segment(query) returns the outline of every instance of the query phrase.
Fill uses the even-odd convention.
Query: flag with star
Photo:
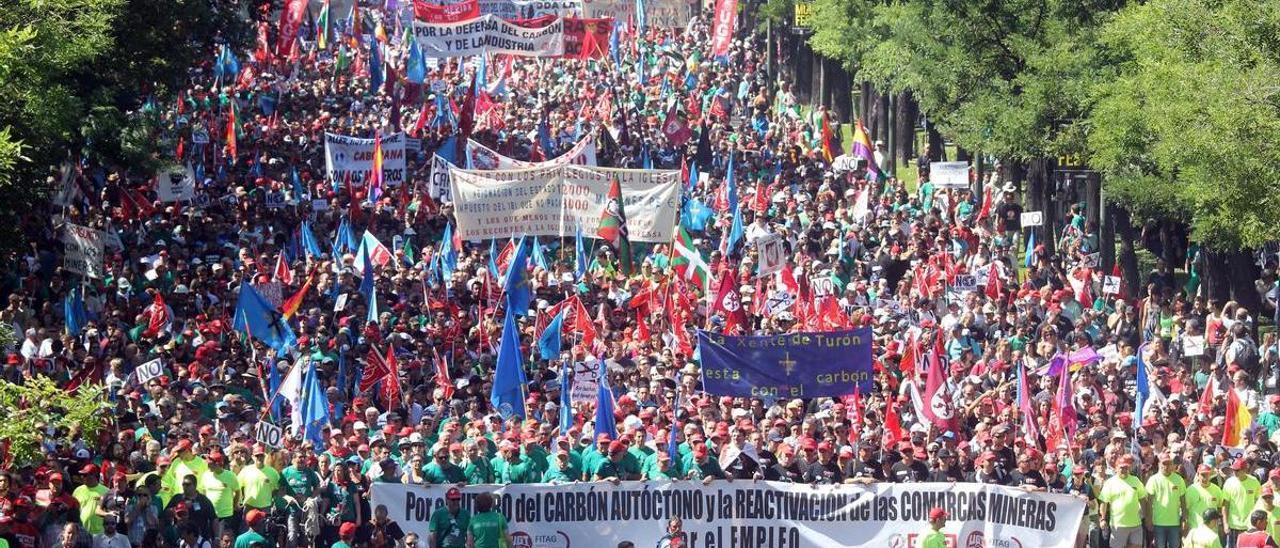
[[[605,240],[614,247],[619,259],[619,271],[625,275],[630,275],[634,269],[621,190],[619,181],[615,178],[611,183],[604,210],[602,212],[597,232],[598,237]]]

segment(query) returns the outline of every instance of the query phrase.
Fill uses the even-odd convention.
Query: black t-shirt
[[[1025,473],[1018,470],[1015,470],[1010,473],[1010,485],[1015,486],[1021,486],[1046,488],[1047,484],[1042,474],[1037,470],[1031,470]]]
[[[1003,202],[998,206],[996,211],[997,217],[1000,221],[1001,227],[1004,231],[1020,230],[1020,216],[1023,211],[1020,204],[1015,201],[1013,202]]]
[[[837,462],[830,461],[826,463],[818,462],[811,463],[805,472],[804,479],[806,483],[833,484],[842,483],[844,478]]]
[[[892,480],[899,483],[923,482],[928,480],[929,474],[928,467],[922,462],[917,460],[913,460],[909,463],[904,460],[894,464],[891,470],[892,476]]]
[[[987,474],[980,470],[977,470],[970,475],[968,481],[972,483],[976,483],[1000,485],[1010,485],[1008,474],[998,467],[993,469],[992,474]]]
[[[934,469],[929,472],[928,482],[957,482],[964,481],[964,474],[958,469],[953,467],[946,470]]]
[[[805,481],[804,473],[796,462],[792,462],[789,466],[784,466],[779,463],[775,463],[774,465],[764,469],[763,474],[766,480],[775,481],[799,483]]]
[[[882,464],[873,457],[864,461],[856,459],[852,462],[849,468],[849,478],[869,478],[878,481],[884,481],[886,478],[884,473]]]

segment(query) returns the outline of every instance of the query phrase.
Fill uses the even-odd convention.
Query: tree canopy
[[[1271,192],[1280,170],[1280,152],[1273,146],[1280,124],[1277,96],[1280,67],[1280,4],[1242,0],[1160,0],[1127,4],[1121,0],[1015,0],[966,2],[957,0],[815,0],[813,48],[823,54],[841,60],[858,79],[892,92],[910,92],[944,135],[963,147],[1016,161],[1068,154],[1078,155],[1103,172],[1107,196],[1140,215],[1158,215],[1190,221],[1196,239],[1226,248],[1252,247],[1275,238],[1267,230],[1280,220],[1280,197]]]

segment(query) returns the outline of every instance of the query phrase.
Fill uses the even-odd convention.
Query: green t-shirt
[[[273,502],[273,493],[280,483],[280,475],[275,469],[269,466],[260,469],[255,465],[248,465],[242,469],[237,476],[244,504],[248,507],[259,509],[269,508]]]
[[[466,535],[470,521],[470,517],[466,508],[460,508],[456,517],[446,508],[441,508],[434,511],[431,516],[429,522],[430,531],[436,535],[441,548],[460,548],[466,546]]]
[[[1248,517],[1259,496],[1261,488],[1260,482],[1251,475],[1246,475],[1243,480],[1235,476],[1227,479],[1222,486],[1222,494],[1226,503],[1227,513],[1225,517],[1226,525],[1232,530],[1248,530],[1250,526]]]
[[[1218,532],[1203,525],[1200,525],[1191,530],[1185,538],[1183,544],[1184,548],[1222,548],[1221,541]]]
[[[234,548],[250,548],[254,543],[258,543],[263,546],[272,546],[264,536],[252,530],[249,530],[235,538]]]
[[[1161,473],[1155,473],[1146,481],[1145,488],[1150,498],[1154,526],[1181,526],[1181,518],[1182,500],[1186,490],[1185,480],[1179,475],[1175,473],[1167,476]]]
[[[468,530],[473,540],[473,548],[500,548],[505,538],[507,530],[507,522],[500,512],[492,511],[473,515],[468,526]]]
[[[101,499],[107,494],[108,490],[104,485],[99,484],[93,487],[81,485],[74,490],[72,494],[79,504],[81,523],[88,533],[95,535],[104,533],[104,519],[97,514]]]
[[[239,486],[236,475],[228,469],[224,469],[219,473],[215,473],[211,470],[206,470],[200,477],[198,483],[198,490],[208,498],[214,507],[216,518],[229,518],[234,512],[234,499]]]
[[[531,463],[523,459],[514,463],[507,461],[502,461],[500,469],[494,470],[497,477],[497,482],[501,484],[512,484],[533,483],[540,479],[541,475],[535,476]]]
[[[946,548],[946,541],[945,536],[941,531],[931,528],[930,532],[925,535],[922,540],[921,548]]]
[[[443,466],[433,461],[423,466],[423,474],[426,482],[432,484],[459,483],[466,480],[466,475],[463,469],[452,463],[447,463]]]
[[[319,478],[315,471],[297,468],[293,466],[288,466],[280,473],[283,484],[285,493],[298,499],[299,504],[312,495],[315,487],[319,485]]]
[[[1213,483],[1203,486],[1196,483],[1188,487],[1185,492],[1184,499],[1186,510],[1186,520],[1189,528],[1197,527],[1203,524],[1203,512],[1210,508],[1217,508],[1221,506],[1222,492],[1220,487]]]
[[[1126,475],[1125,477],[1113,476],[1105,481],[1098,497],[1099,501],[1109,505],[1109,521],[1113,527],[1137,527],[1141,525],[1141,502],[1147,495],[1144,485],[1136,476]]]
[[[1259,414],[1255,419],[1255,423],[1266,428],[1267,433],[1269,438],[1278,429],[1280,429],[1280,415],[1267,411]]]
[[[494,483],[495,476],[491,465],[489,461],[483,458],[469,460],[464,471],[464,475],[468,484],[489,484]]]

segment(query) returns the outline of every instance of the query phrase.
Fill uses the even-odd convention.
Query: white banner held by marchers
[[[583,138],[574,147],[553,159],[543,162],[531,162],[519,160],[502,155],[483,145],[473,140],[468,139],[466,149],[469,168],[476,170],[494,170],[550,167],[569,164],[592,166],[597,166],[595,138]]]
[[[631,242],[666,243],[672,240],[679,206],[679,171],[611,169],[568,164],[542,168],[485,171],[450,169],[451,186],[459,239],[471,241],[510,237],[515,234],[562,237],[572,236],[579,225],[583,227],[583,235],[594,239],[612,180],[619,180],[625,207],[629,234]]]
[[[496,496],[496,509],[505,515],[516,546],[614,546],[627,540],[637,546],[657,546],[670,517],[682,517],[689,546],[829,547],[834,546],[919,546],[922,535],[929,530],[928,515],[933,507],[942,507],[951,515],[943,530],[949,546],[1016,546],[1046,548],[1073,548],[1085,505],[1083,500],[1069,495],[1031,492],[1009,487],[964,483],[934,483],[847,485],[815,485],[773,482],[659,482],[647,482],[489,485],[463,487],[463,507],[470,508],[477,494],[488,493]],[[372,487],[372,506],[386,506],[390,517],[407,533],[428,534],[431,513],[443,506],[448,485],[412,485],[376,482]]]
[[[504,54],[527,57],[553,57],[562,55],[564,50],[563,20],[557,18],[545,27],[527,28],[516,25],[494,15],[483,15],[478,18],[462,22],[434,24],[415,20],[413,28],[414,37],[426,56],[444,58],[487,54]]]
[[[326,177],[331,181],[344,184],[348,177],[353,188],[362,188],[372,172],[375,140],[371,138],[363,138],[325,133],[325,157]],[[405,137],[402,132],[380,137],[383,156],[383,184],[388,187],[396,187],[407,179],[405,148]]]
[[[964,188],[969,186],[969,164],[966,162],[930,162],[929,180],[936,186],[940,188]]]

